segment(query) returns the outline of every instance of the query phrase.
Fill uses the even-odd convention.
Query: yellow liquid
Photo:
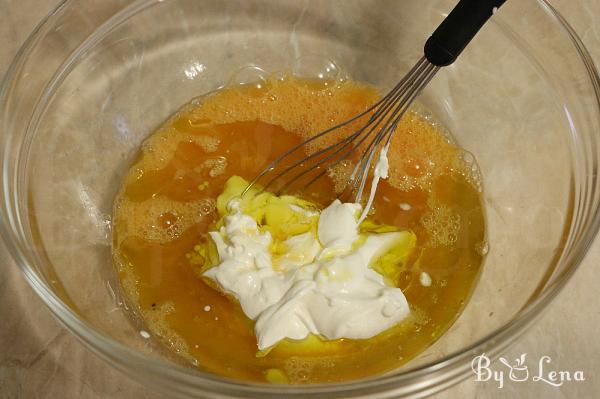
[[[471,293],[482,263],[481,246],[484,241],[484,219],[480,196],[470,167],[461,160],[462,151],[448,140],[443,131],[416,112],[409,112],[397,128],[388,155],[390,162],[390,179],[380,183],[371,217],[376,221],[412,231],[417,235],[417,246],[396,282],[410,303],[412,316],[392,329],[366,340],[343,339],[314,345],[283,341],[265,356],[258,356],[252,321],[247,318],[235,300],[215,289],[200,278],[186,257],[216,219],[215,201],[228,177],[238,175],[250,180],[267,164],[295,144],[368,108],[379,96],[373,88],[353,82],[320,82],[289,77],[284,79],[271,79],[263,86],[236,86],[223,89],[186,106],[148,138],[124,179],[114,210],[114,257],[125,294],[142,317],[148,331],[200,369],[232,378],[255,381],[310,383],[342,381],[376,375],[400,366],[430,346],[454,321]],[[333,198],[342,177],[347,176],[353,164],[347,164],[312,187],[312,200],[325,205]],[[355,130],[361,121],[341,129],[338,135],[317,141],[308,151],[313,151]],[[432,280],[431,286],[425,287],[418,281],[422,271],[428,273]]]

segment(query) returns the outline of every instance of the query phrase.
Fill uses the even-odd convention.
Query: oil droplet
[[[170,212],[165,212],[158,217],[158,222],[160,227],[167,229],[171,227],[176,223],[178,219],[176,215]]]

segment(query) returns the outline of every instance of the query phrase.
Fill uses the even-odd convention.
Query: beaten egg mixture
[[[318,81],[289,76],[269,79],[261,85],[240,85],[227,87],[191,102],[180,110],[143,143],[139,155],[124,178],[114,209],[114,257],[124,292],[134,311],[142,317],[146,330],[197,368],[232,378],[277,383],[310,383],[343,381],[384,373],[405,363],[431,345],[457,318],[474,287],[482,262],[481,248],[485,241],[483,212],[477,176],[444,129],[416,108],[408,112],[398,126],[389,149],[389,179],[381,180],[367,220],[358,224],[359,209],[335,200],[354,166],[352,159],[331,171],[303,196],[278,196],[256,192],[240,196],[247,183],[269,163],[292,146],[363,111],[380,98],[375,88],[352,81]],[[360,127],[359,121],[341,128],[338,133],[313,142],[306,152],[317,151]],[[238,276],[251,264],[256,276],[279,279],[276,285],[253,284]],[[259,251],[244,261],[234,251],[248,236]],[[335,297],[342,291],[362,300],[349,305],[346,297]],[[289,291],[296,282],[305,290],[295,298]],[[351,256],[357,256],[363,261],[351,263]],[[373,290],[364,295],[364,283]]]

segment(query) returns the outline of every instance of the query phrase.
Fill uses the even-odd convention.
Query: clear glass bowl
[[[194,97],[227,83],[237,71],[236,81],[255,78],[239,68],[253,64],[269,72],[294,70],[302,74],[337,73],[325,60],[330,59],[353,78],[388,90],[422,54],[422,44],[455,1],[389,0],[279,2],[255,0],[141,0],[65,1],[34,30],[12,63],[0,90],[0,115],[2,171],[2,236],[28,281],[58,319],[90,349],[118,369],[146,384],[174,397],[277,397],[286,396],[369,397],[423,396],[452,385],[469,374],[472,357],[483,352],[495,357],[520,335],[550,303],[576,269],[598,229],[599,180],[598,167],[600,119],[598,74],[586,50],[569,25],[543,0],[508,1],[456,63],[442,70],[419,98],[477,160],[482,173],[488,226],[489,252],[480,281],[468,306],[449,332],[413,362],[385,376],[342,384],[293,386],[240,383],[186,367],[158,344],[140,337],[139,326],[123,311],[111,258],[110,220],[112,202],[121,178],[142,140],[177,108]]]

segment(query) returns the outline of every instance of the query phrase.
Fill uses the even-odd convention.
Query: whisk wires
[[[279,187],[274,191],[278,194],[287,192],[293,187],[301,187],[296,191],[303,192],[342,162],[355,158],[356,153],[360,152],[353,171],[338,196],[341,200],[351,200],[361,202],[366,184],[373,171],[375,155],[379,152],[385,156],[393,135],[401,119],[417,96],[439,69],[423,56],[401,81],[384,96],[363,112],[341,123],[319,133],[291,148],[272,162],[252,180],[242,195],[248,192],[253,186],[261,185],[263,190],[270,190],[278,183]],[[332,144],[306,155],[310,144],[329,135],[334,134],[352,123],[359,123],[362,119],[366,120],[358,128]],[[372,204],[379,176],[373,176],[370,194],[360,220],[364,219]]]

